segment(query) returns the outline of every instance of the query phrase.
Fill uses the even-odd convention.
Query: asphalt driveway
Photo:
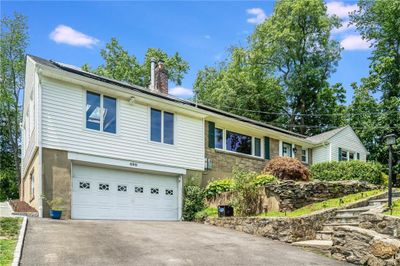
[[[297,265],[348,265],[343,263],[315,254],[287,244],[227,229],[200,224],[183,222],[110,221],[78,221],[74,220],[60,221],[46,219],[30,218],[28,224],[22,256],[21,265],[167,265]]]

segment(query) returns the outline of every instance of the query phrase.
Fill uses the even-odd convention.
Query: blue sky
[[[246,38],[254,29],[257,23],[261,22],[272,13],[274,1],[238,2],[189,2],[175,1],[171,2],[93,1],[64,1],[60,2],[38,1],[1,1],[1,16],[10,15],[16,11],[28,16],[28,22],[30,39],[27,53],[79,66],[88,63],[92,66],[98,66],[102,61],[99,52],[112,37],[116,37],[124,48],[142,60],[145,52],[150,47],[160,48],[171,54],[178,52],[190,63],[190,69],[179,89],[171,83],[171,92],[183,98],[189,97],[197,72],[206,65],[212,65],[226,57],[226,49],[233,45],[246,45]],[[350,83],[368,75],[368,70],[370,50],[367,43],[360,38],[353,28],[344,27],[333,32],[333,38],[339,40],[344,48],[337,72],[332,75],[330,82],[341,82],[347,90],[347,100],[351,101],[352,93]],[[347,13],[355,8],[355,2],[328,1],[328,13],[336,14],[343,19],[345,26],[348,19]]]

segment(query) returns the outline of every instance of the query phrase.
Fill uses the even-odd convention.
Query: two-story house
[[[189,179],[204,186],[209,180],[230,176],[234,166],[255,171],[262,171],[268,159],[278,156],[296,157],[306,164],[334,160],[366,160],[367,151],[351,128],[347,126],[312,137],[308,137],[266,124],[168,95],[168,77],[162,62],[152,64],[150,89],[114,80],[83,71],[79,68],[33,56],[27,56],[22,128],[22,166],[21,199],[37,209],[41,217],[48,215],[48,208],[41,195],[49,199],[60,197],[64,200],[64,217],[75,219],[127,219],[150,220],[180,220],[182,211],[182,190],[184,180]]]

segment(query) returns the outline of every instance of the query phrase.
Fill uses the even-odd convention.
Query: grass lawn
[[[384,214],[396,216],[400,216],[400,200],[395,200],[397,201],[393,201],[392,206],[392,214],[389,209],[388,211],[384,212]]]
[[[19,232],[20,227],[22,222],[22,218],[12,218],[4,217],[0,219],[0,266],[6,265],[10,265],[13,259],[13,255]]]
[[[363,192],[349,195],[339,198],[332,199],[308,205],[299,209],[295,210],[291,212],[269,212],[260,214],[259,216],[266,217],[295,217],[304,215],[309,214],[313,212],[328,208],[339,207],[344,206],[362,199],[384,192],[383,190],[370,190],[372,191]]]

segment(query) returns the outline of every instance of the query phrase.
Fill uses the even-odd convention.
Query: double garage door
[[[178,220],[178,178],[175,176],[167,176],[142,173],[109,169],[87,166],[73,165],[72,192],[72,219],[108,219],[131,220]]]

